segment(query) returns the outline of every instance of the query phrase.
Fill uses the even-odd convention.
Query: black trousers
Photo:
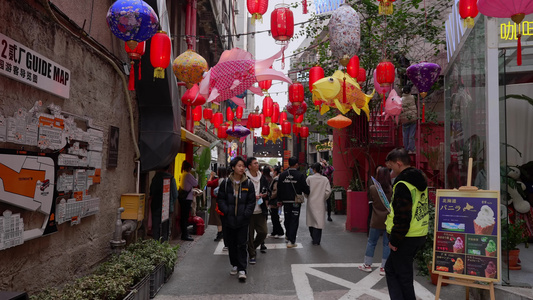
[[[274,208],[270,208],[270,212],[273,229],[271,233],[273,235],[279,235],[283,236],[284,235],[284,231],[281,225],[280,221],[280,217],[278,213],[278,207]]]
[[[161,222],[162,217],[162,213],[161,210],[157,211],[157,209],[152,209],[152,236],[154,240],[156,240],[167,241],[169,237],[169,226],[170,220],[167,220],[163,222]]]
[[[391,251],[389,256],[385,265],[386,279],[390,297],[391,300],[416,300],[413,282],[413,265],[414,257],[421,248],[425,242],[426,238],[425,236],[421,237],[406,237],[396,251]]]
[[[294,244],[295,242],[299,225],[299,221],[301,205],[293,203],[285,203],[284,206],[284,217],[285,215],[284,224],[286,232],[286,237],[290,242]]]
[[[331,201],[332,201],[331,197],[329,198],[328,198],[326,202],[327,210],[327,216],[330,217],[331,215],[332,210],[332,206]]]
[[[232,266],[237,266],[238,271],[246,271],[247,263],[247,258],[248,230],[248,226],[244,226],[237,228],[231,228],[225,225],[223,232],[223,237],[226,244],[228,248],[229,259]]]
[[[184,237],[188,237],[189,235],[187,228],[188,227],[188,223],[189,215],[191,210],[192,200],[179,200],[180,206],[180,220],[181,236]]]
[[[317,244],[319,245],[321,241],[322,229],[320,229],[313,227],[310,226],[309,229],[310,235],[312,239],[313,244]]]

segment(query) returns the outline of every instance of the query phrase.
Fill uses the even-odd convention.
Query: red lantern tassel
[[[303,0],[302,2],[303,10],[303,14],[307,14],[308,13],[307,8],[307,0]]]
[[[138,79],[141,80],[141,60],[139,60],[138,65]]]
[[[134,63],[132,60],[131,64],[129,78],[128,90],[133,91],[135,90],[135,76],[134,67]]]
[[[521,34],[518,35],[517,46],[517,65],[520,66],[522,65],[522,61],[521,46]],[[519,25],[520,27],[520,24]]]
[[[425,123],[425,103],[423,103],[422,110],[422,123]]]

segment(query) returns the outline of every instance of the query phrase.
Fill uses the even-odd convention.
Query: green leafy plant
[[[432,262],[433,256],[434,232],[435,218],[435,204],[431,201],[429,201],[429,218],[428,231],[425,242],[423,246],[417,253],[415,257],[415,262],[418,268],[418,272],[417,275],[426,276],[430,276],[429,272],[428,267]]]
[[[161,243],[151,239],[149,240],[143,240],[130,245],[119,255],[114,255],[106,262],[97,267],[93,274],[79,278],[73,283],[67,284],[61,288],[49,288],[36,295],[31,296],[31,300],[60,300],[83,299],[95,300],[106,299],[120,299],[124,297],[134,285],[150,274],[158,265],[163,264],[167,275],[171,274],[177,259],[177,252],[179,245],[173,247],[167,242]]]
[[[524,229],[525,221],[521,219],[516,219],[515,223],[506,222],[504,219],[501,226],[502,236],[502,250],[513,250],[518,249],[517,246],[522,243],[526,243],[526,247],[528,247],[527,240],[528,242],[528,237]]]

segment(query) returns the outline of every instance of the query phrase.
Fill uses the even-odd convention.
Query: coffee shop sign
[[[0,74],[27,84],[64,98],[68,99],[70,90],[70,71],[64,67],[39,54],[14,40],[0,33]]]

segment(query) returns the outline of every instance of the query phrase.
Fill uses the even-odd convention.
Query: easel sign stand
[[[472,158],[469,158],[467,185],[453,190],[437,190],[437,197],[435,207],[435,224],[432,271],[439,275],[436,292],[434,299],[439,300],[442,283],[466,286],[466,295],[465,299],[469,299],[469,287],[489,290],[491,300],[495,300],[494,282],[499,282],[501,273],[500,256],[501,243],[500,228],[500,196],[499,191],[478,190],[476,186],[471,186],[472,176]],[[489,283],[485,284],[476,283],[476,281]],[[445,280],[444,275],[451,278]]]

